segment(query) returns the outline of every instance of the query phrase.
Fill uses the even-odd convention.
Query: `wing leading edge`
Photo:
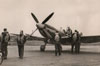
[[[100,42],[100,35],[98,36],[82,36],[81,38],[81,42],[84,43],[91,43]]]
[[[93,43],[100,42],[100,35],[98,36],[82,36],[80,40],[82,44],[83,43]],[[73,42],[71,40],[73,39],[66,37],[62,37],[61,42],[62,43],[66,45],[66,43],[68,43]]]

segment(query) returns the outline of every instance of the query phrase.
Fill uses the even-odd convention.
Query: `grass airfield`
[[[3,64],[0,66],[100,66],[100,47],[99,43],[86,44],[82,44],[80,54],[73,54],[70,52],[71,46],[64,46],[63,44],[62,48],[63,46],[63,51],[61,56],[55,56],[54,51],[55,50],[54,45],[47,45],[46,50],[45,52],[40,52],[40,45],[41,45],[45,44],[41,41],[27,41],[25,45],[24,59],[19,59],[18,56],[18,49],[16,43],[17,42],[10,42],[10,45],[8,47],[8,59],[6,60],[4,60]]]

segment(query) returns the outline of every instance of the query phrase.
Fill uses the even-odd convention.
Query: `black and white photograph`
[[[0,0],[0,66],[100,66],[100,0]]]

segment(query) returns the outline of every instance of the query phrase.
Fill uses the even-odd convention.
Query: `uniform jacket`
[[[55,36],[55,41],[60,43],[61,39],[61,37],[59,33],[56,33]]]
[[[10,36],[8,32],[2,32],[1,37],[1,43],[8,43],[9,40],[10,42]]]
[[[80,37],[78,33],[74,33],[73,32],[72,37],[73,42],[79,41]]]
[[[20,45],[24,45],[26,41],[26,36],[22,35],[18,35],[20,36],[17,36],[17,44]]]

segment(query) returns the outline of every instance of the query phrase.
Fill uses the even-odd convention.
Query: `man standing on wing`
[[[66,33],[68,37],[72,37],[72,31],[70,27],[67,27]]]

